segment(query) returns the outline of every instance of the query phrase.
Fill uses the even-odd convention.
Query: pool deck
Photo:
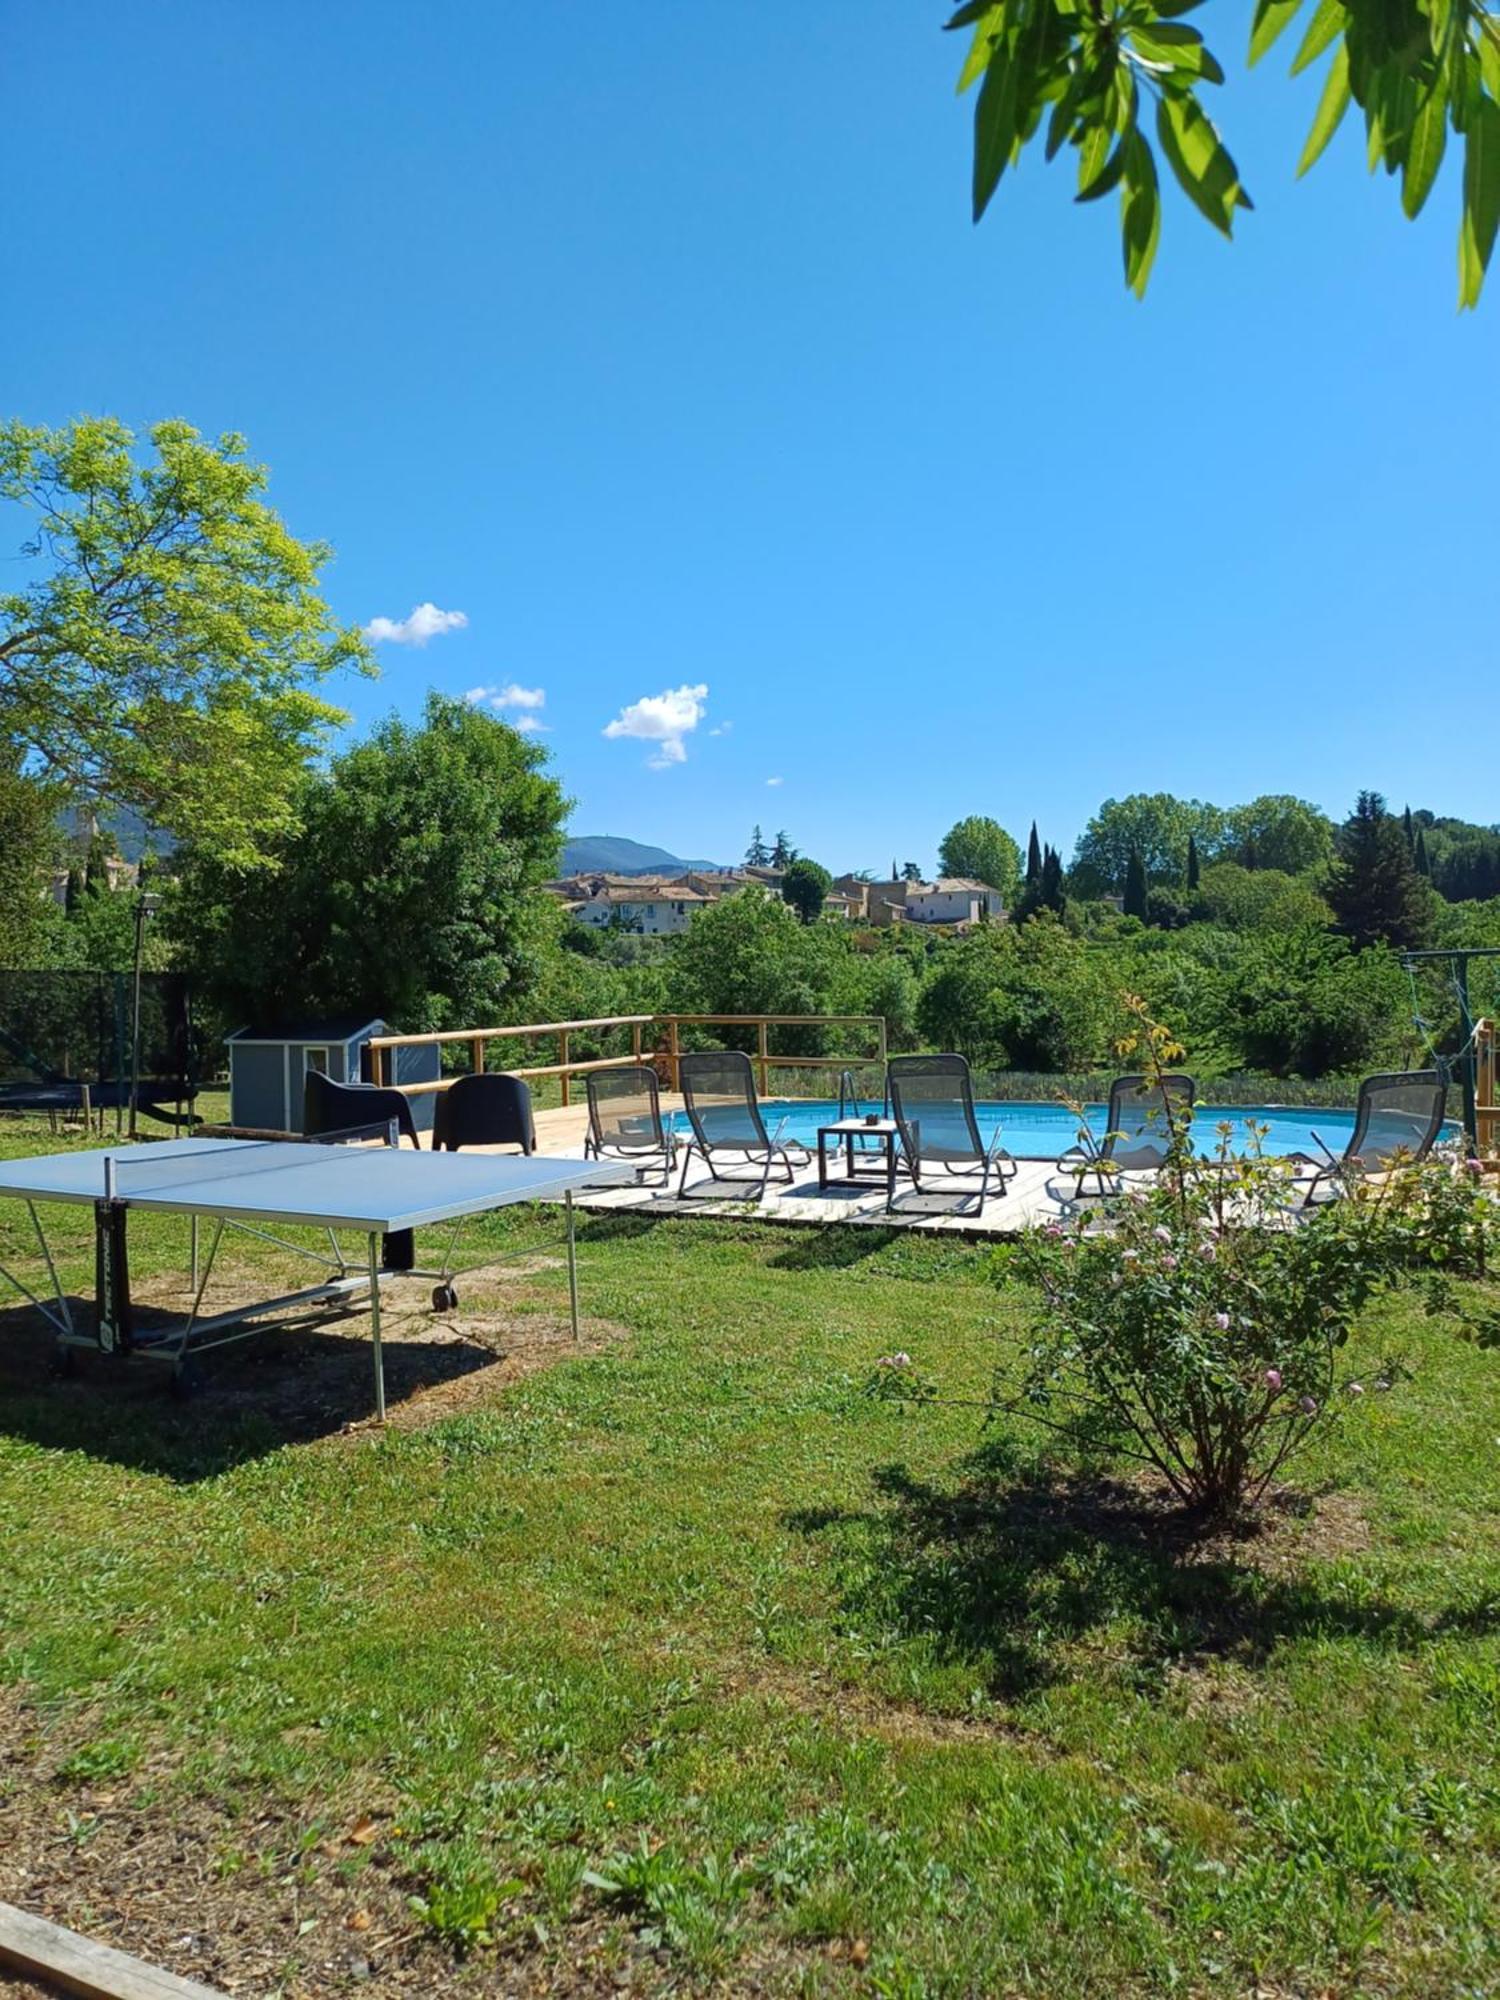
[[[895,1208],[887,1211],[883,1180],[856,1188],[838,1185],[819,1191],[816,1161],[794,1168],[796,1179],[790,1187],[773,1181],[762,1199],[708,1179],[695,1158],[686,1200],[676,1197],[680,1166],[666,1189],[658,1185],[624,1186],[576,1196],[577,1205],[591,1212],[624,1211],[660,1217],[752,1217],[770,1223],[806,1227],[841,1225],[907,1229],[966,1237],[1002,1239],[1043,1221],[1058,1219],[1064,1211],[1048,1188],[1057,1179],[1051,1161],[1021,1160],[1004,1196],[989,1195],[981,1215],[973,1212],[979,1177],[952,1177],[949,1185],[918,1195],[906,1179],[898,1180]],[[587,1125],[586,1107],[575,1105],[535,1112],[538,1151],[556,1156],[581,1158]],[[679,1134],[687,1129],[680,1096],[662,1095],[663,1121],[675,1109]]]

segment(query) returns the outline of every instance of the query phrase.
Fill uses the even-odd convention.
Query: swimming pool
[[[1314,1132],[1337,1154],[1353,1134],[1354,1110],[1316,1107],[1218,1106],[1209,1104],[1196,1107],[1192,1132],[1199,1151],[1213,1151],[1219,1143],[1218,1124],[1224,1120],[1233,1124],[1232,1147],[1243,1151],[1248,1144],[1247,1119],[1269,1128],[1261,1143],[1267,1156],[1301,1152],[1315,1158],[1323,1157]],[[979,1100],[975,1107],[981,1135],[987,1143],[998,1123],[1004,1147],[1016,1158],[1055,1159],[1077,1139],[1078,1123],[1075,1113],[1057,1102]],[[784,1138],[797,1138],[810,1148],[816,1145],[817,1129],[837,1121],[840,1108],[835,1100],[763,1099],[761,1108],[769,1131],[785,1118]],[[1095,1137],[1101,1138],[1107,1129],[1107,1106],[1092,1103],[1085,1108]],[[876,1100],[861,1100],[861,1111],[880,1109]]]

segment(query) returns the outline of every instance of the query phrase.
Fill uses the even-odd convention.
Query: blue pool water
[[[1322,1158],[1314,1130],[1335,1153],[1340,1152],[1353,1132],[1354,1110],[1301,1107],[1291,1108],[1201,1105],[1195,1112],[1192,1131],[1199,1151],[1215,1150],[1219,1142],[1218,1123],[1228,1120],[1234,1128],[1231,1143],[1237,1151],[1248,1147],[1247,1118],[1269,1128],[1261,1143],[1267,1156],[1298,1152]],[[1076,1138],[1079,1124],[1074,1113],[1056,1102],[978,1101],[975,1106],[981,1135],[988,1142],[998,1123],[1005,1148],[1016,1158],[1056,1159]],[[784,1136],[814,1147],[818,1126],[831,1124],[840,1116],[837,1102],[828,1100],[782,1099],[762,1101],[762,1112],[769,1131],[785,1118]],[[1094,1135],[1101,1139],[1107,1129],[1107,1106],[1093,1103],[1086,1108]],[[878,1103],[861,1101],[861,1111],[879,1110]]]

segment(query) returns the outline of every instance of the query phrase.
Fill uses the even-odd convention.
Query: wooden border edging
[[[221,1991],[173,1974],[0,1901],[0,1967],[10,1968],[90,2000],[228,2000]]]

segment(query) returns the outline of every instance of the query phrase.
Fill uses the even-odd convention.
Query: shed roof
[[[296,1043],[347,1042],[367,1034],[379,1034],[387,1031],[387,1024],[382,1018],[367,1015],[349,1014],[241,1027],[227,1036],[226,1041]]]

